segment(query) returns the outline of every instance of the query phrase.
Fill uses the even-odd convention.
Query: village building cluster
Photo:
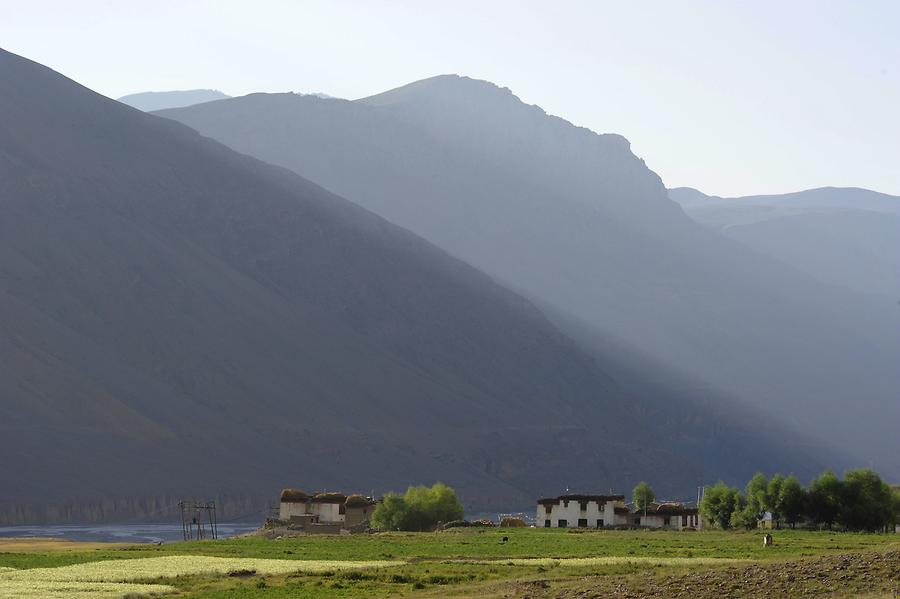
[[[374,498],[360,494],[345,495],[339,492],[323,492],[308,494],[301,490],[289,488],[283,490],[280,497],[277,524],[310,533],[336,534],[346,531],[350,532],[367,526],[376,505]]]
[[[645,528],[675,530],[698,529],[703,526],[698,507],[692,507],[680,502],[653,502],[644,509],[638,509],[626,503],[625,495],[618,494],[577,494],[571,493],[552,498],[538,499],[534,525],[538,527],[595,529],[614,528]],[[277,516],[270,520],[269,526],[304,533],[338,534],[366,530],[377,505],[376,498],[360,494],[346,494],[338,492],[320,492],[309,494],[299,489],[287,488],[281,492]]]
[[[673,530],[699,529],[702,525],[698,509],[679,502],[654,502],[645,509],[636,510],[626,504],[624,495],[565,494],[554,498],[538,499],[535,520],[536,526],[548,528],[593,528],[630,527],[661,528]]]

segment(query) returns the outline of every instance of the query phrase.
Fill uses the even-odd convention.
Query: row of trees
[[[422,486],[409,487],[405,494],[388,493],[378,505],[373,514],[371,520],[373,527],[385,530],[424,531],[433,529],[436,525],[462,519],[464,514],[462,504],[451,487],[439,482],[430,487]]]
[[[706,488],[700,506],[700,513],[706,522],[722,528],[755,528],[766,513],[770,513],[776,527],[780,528],[783,522],[793,528],[800,522],[807,522],[817,527],[824,526],[830,530],[836,525],[849,530],[881,531],[900,522],[900,491],[892,490],[871,468],[846,471],[843,480],[828,470],[804,488],[795,476],[775,475],[770,479],[758,472],[747,484],[743,492],[722,482]]]

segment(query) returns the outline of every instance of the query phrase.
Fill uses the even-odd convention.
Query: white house
[[[625,504],[625,496],[621,495],[566,494],[555,498],[545,498],[537,500],[536,525],[548,528],[601,528],[628,524],[628,510]]]
[[[633,509],[630,515],[628,524],[636,527],[657,528],[662,528],[674,530],[682,530],[686,528],[700,529],[701,521],[698,508],[688,507],[679,502],[652,503],[646,511]]]

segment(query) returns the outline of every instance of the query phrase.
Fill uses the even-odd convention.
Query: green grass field
[[[418,596],[538,597],[575,596],[674,596],[669,589],[654,594],[654,583],[691,586],[678,576],[729,575],[734,586],[748,568],[765,568],[777,577],[782,570],[798,567],[822,570],[814,563],[837,563],[836,570],[848,572],[853,568],[840,565],[847,555],[878,564],[861,571],[859,585],[844,585],[858,593],[890,593],[900,577],[900,559],[893,570],[893,555],[900,547],[900,536],[798,531],[774,531],[775,546],[764,549],[761,534],[744,532],[580,531],[532,529],[469,529],[432,533],[386,533],[351,536],[312,536],[271,540],[259,537],[153,546],[92,546],[87,550],[15,551],[15,543],[5,543],[0,551],[0,599],[14,596],[13,581],[56,579],[72,584],[150,583],[174,590],[174,596],[197,598],[361,597]],[[243,568],[257,573],[231,577],[226,572]],[[101,561],[138,559],[132,563],[95,564]],[[69,588],[71,597],[115,597],[111,595],[73,594]],[[644,588],[643,594],[629,595],[630,588]],[[229,560],[202,560],[202,556]],[[47,592],[47,598],[64,597]],[[217,569],[207,564],[227,564]],[[268,568],[262,560],[274,560]]]

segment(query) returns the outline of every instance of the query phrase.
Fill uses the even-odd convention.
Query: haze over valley
[[[520,101],[511,91],[483,81],[452,75],[431,78],[355,102],[264,93],[158,113],[182,122],[242,152],[292,169],[431,241],[544,306],[549,317],[570,334],[601,353],[620,341],[660,362],[755,407],[778,414],[778,420],[864,454],[884,469],[898,468],[893,446],[883,444],[900,412],[895,393],[900,380],[900,311],[896,302],[833,285],[695,222],[669,197],[661,179],[630,151],[628,140],[618,135],[598,135]],[[866,408],[847,415],[847,396]],[[874,410],[890,417],[871,419]],[[867,381],[860,395],[860,379]]]
[[[878,294],[900,301],[900,197],[854,188],[824,188],[773,196],[752,196],[736,198],[711,197],[689,187],[669,190],[670,197],[681,204],[689,216],[758,251],[783,261],[826,283],[869,294]]]

